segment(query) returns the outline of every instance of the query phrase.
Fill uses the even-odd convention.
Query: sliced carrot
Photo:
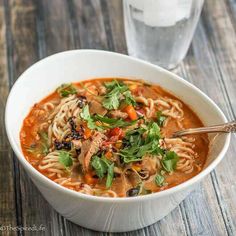
[[[105,154],[105,156],[109,161],[111,159],[113,155],[111,151],[107,151]]]
[[[138,118],[137,114],[133,106],[131,105],[129,105],[125,107],[124,110],[128,115],[131,120],[137,120]]]
[[[132,169],[136,170],[137,172],[141,171],[141,166],[139,165],[133,164],[132,167]]]
[[[84,137],[85,139],[89,139],[91,137],[92,133],[91,128],[90,130],[87,126],[84,131]]]
[[[92,173],[88,172],[84,175],[85,182],[88,184],[92,184],[93,185],[97,183],[98,181],[98,179],[93,177]]]
[[[115,143],[115,147],[118,149],[120,149],[122,146],[122,141],[118,141]]]

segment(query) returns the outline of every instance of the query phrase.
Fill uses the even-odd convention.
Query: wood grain
[[[5,104],[9,89],[8,77],[7,64],[7,52],[6,39],[7,41],[6,32],[6,27],[4,6],[4,2],[1,0],[0,3],[0,184],[0,226],[11,226],[13,227],[17,225],[17,219],[15,207],[16,205],[15,197],[14,174],[14,166],[12,152],[7,139],[5,130],[4,121],[4,114]],[[4,235],[16,235],[16,232],[4,231]]]

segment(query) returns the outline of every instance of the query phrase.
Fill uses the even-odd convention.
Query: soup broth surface
[[[163,89],[159,86],[136,80],[110,78],[108,79],[97,79],[69,84],[64,84],[59,87],[51,94],[34,105],[25,119],[20,134],[21,145],[24,156],[33,167],[56,183],[72,190],[91,195],[111,197],[129,197],[154,193],[177,185],[197,175],[202,169],[207,158],[209,141],[205,134],[187,136],[180,138],[172,138],[172,134],[176,131],[187,128],[202,127],[202,123],[198,117],[185,103]]]

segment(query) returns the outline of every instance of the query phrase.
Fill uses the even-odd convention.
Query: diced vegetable
[[[118,127],[114,127],[116,128],[111,129],[109,133],[110,136],[117,136],[118,138],[122,138],[124,135],[124,133],[122,129]]]
[[[113,155],[111,151],[107,151],[104,156],[109,160],[110,160]]]
[[[133,106],[131,105],[129,105],[125,107],[124,110],[128,115],[131,120],[133,121],[138,119],[137,113],[136,112]]]
[[[87,172],[84,177],[86,183],[90,185],[95,185],[98,181],[98,179],[93,177],[93,173],[89,172]]]
[[[84,133],[84,137],[85,139],[89,139],[92,135],[92,133],[91,129],[90,129],[87,127],[85,127]]]

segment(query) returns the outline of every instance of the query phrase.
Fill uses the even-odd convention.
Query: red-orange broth
[[[148,84],[142,81],[136,81],[125,79],[109,78],[111,79],[97,79],[64,85],[33,106],[23,123],[20,135],[21,146],[24,156],[31,165],[44,175],[63,186],[86,194],[113,197],[129,197],[157,192],[177,185],[197,175],[202,169],[207,158],[209,141],[205,134],[191,136],[175,139],[171,138],[173,132],[181,129],[199,127],[204,126],[197,115],[183,102],[157,85]]]

